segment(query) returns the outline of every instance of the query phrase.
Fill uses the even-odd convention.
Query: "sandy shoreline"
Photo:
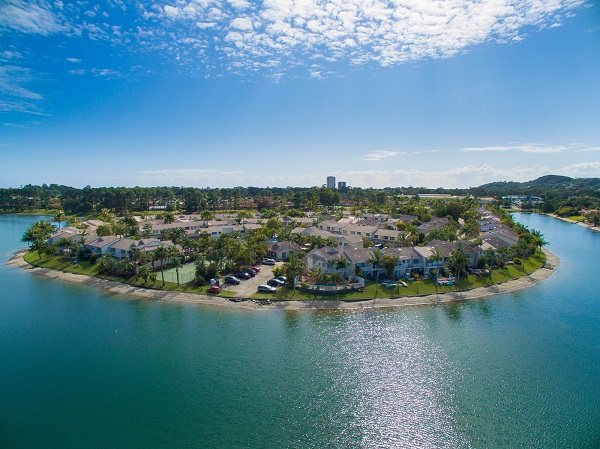
[[[554,214],[546,214],[549,216],[565,222],[578,225],[589,229],[598,232],[600,232],[600,227],[596,227],[584,222],[572,220],[568,218],[559,216]]]
[[[422,305],[429,305],[483,298],[524,289],[550,277],[561,262],[558,258],[548,251],[544,250],[547,258],[545,267],[539,269],[530,274],[517,279],[486,287],[480,287],[465,291],[444,293],[413,297],[381,298],[347,302],[329,299],[323,300],[305,300],[297,301],[293,300],[275,301],[269,305],[260,305],[251,301],[233,302],[223,297],[177,292],[148,289],[74,273],[70,273],[44,268],[34,267],[24,261],[23,256],[26,250],[15,253],[6,265],[23,269],[46,278],[74,283],[100,289],[105,292],[141,299],[193,303],[212,306],[254,309],[304,310],[327,309],[356,309],[396,307]]]

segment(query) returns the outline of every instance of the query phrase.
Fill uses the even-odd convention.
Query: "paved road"
[[[268,280],[273,277],[272,272],[273,266],[264,265],[260,265],[261,272],[254,277],[247,280],[241,280],[241,284],[237,285],[225,284],[224,290],[236,292],[236,297],[248,297],[257,292],[257,287],[262,284],[266,284]],[[281,261],[276,264],[281,266]]]

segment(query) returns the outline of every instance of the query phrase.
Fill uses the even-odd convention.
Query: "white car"
[[[273,259],[267,259],[263,261],[263,264],[266,265],[275,265],[276,263],[277,262]]]
[[[257,287],[257,291],[260,292],[273,293],[277,291],[277,288],[269,286],[270,285],[260,285]]]

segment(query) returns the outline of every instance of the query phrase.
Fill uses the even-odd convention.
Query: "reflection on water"
[[[170,304],[108,296],[98,291],[44,279],[2,266],[0,272],[0,347],[0,447],[31,448],[182,447],[431,448],[598,447],[600,415],[600,335],[600,299],[594,282],[580,282],[575,289],[565,287],[574,279],[593,279],[600,235],[590,235],[585,229],[532,215],[526,225],[541,230],[563,263],[550,280],[523,291],[492,298],[424,307],[378,310],[285,311],[213,309],[187,304]],[[5,253],[14,247],[29,219],[0,220],[0,249]]]

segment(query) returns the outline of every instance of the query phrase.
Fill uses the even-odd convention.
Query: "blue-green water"
[[[524,215],[517,218],[531,228],[541,229],[562,264],[550,279],[530,289],[493,298],[448,305],[387,310],[308,312],[217,310],[191,305],[135,301],[35,276],[3,265],[18,246],[21,233],[36,217],[0,217],[0,448],[195,448],[199,447],[298,448],[374,448],[395,447],[442,448],[600,448],[600,301],[598,267],[600,233],[543,216]]]

